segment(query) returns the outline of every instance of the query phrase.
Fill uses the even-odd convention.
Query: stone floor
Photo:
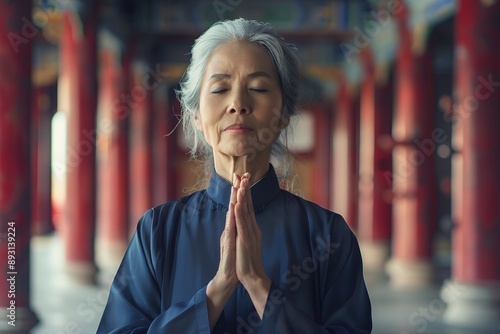
[[[60,334],[95,333],[102,312],[107,299],[109,283],[112,274],[100,276],[101,284],[96,286],[92,286],[75,283],[66,277],[63,271],[63,247],[60,240],[57,236],[33,237],[32,246],[32,307],[41,321],[29,334]],[[434,334],[500,334],[500,329],[482,330],[445,325],[440,317],[444,309],[444,303],[439,297],[440,284],[428,288],[402,289],[391,288],[387,283],[386,278],[369,275],[366,278],[373,306],[374,334],[415,334],[419,333]]]

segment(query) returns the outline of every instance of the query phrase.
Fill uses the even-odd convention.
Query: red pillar
[[[363,254],[363,261],[365,268],[375,270],[381,269],[388,258],[390,245],[392,217],[391,209],[392,189],[391,183],[387,180],[386,175],[392,172],[392,159],[390,150],[384,149],[381,145],[382,140],[390,136],[392,120],[391,86],[388,75],[376,77],[376,72],[374,60],[370,51],[365,49],[362,56],[364,74],[360,90],[360,132],[359,182],[358,236]]]
[[[128,163],[128,120],[130,116],[130,109],[131,97],[128,89],[121,51],[114,36],[108,36],[108,40],[100,51],[100,71],[99,80],[100,84],[98,112],[99,116],[98,139],[98,160],[99,172],[98,193],[99,213],[98,217],[99,225],[98,237],[99,251],[99,263],[104,267],[114,269],[121,259],[129,241],[128,234],[129,202]]]
[[[176,162],[178,139],[178,131],[181,131],[180,127],[173,131],[178,124],[178,119],[176,115],[180,109],[178,102],[173,96],[168,94],[174,89],[166,80],[161,77],[155,68],[155,72],[156,87],[152,90],[153,96],[153,107],[154,112],[153,133],[153,177],[155,182],[153,182],[153,205],[158,205],[170,200],[176,199]]]
[[[95,149],[97,89],[96,64],[96,1],[87,1],[80,13],[68,11],[63,13],[62,38],[60,45],[60,59],[61,73],[59,89],[60,107],[67,113],[68,125],[66,179],[67,190],[64,222],[64,233],[66,252],[67,272],[75,278],[87,282],[93,282],[96,269],[94,258],[94,243],[96,212],[96,168]]]
[[[131,86],[131,121],[130,134],[131,138],[130,145],[130,207],[131,211],[130,220],[130,233],[134,233],[137,222],[144,212],[152,207],[153,185],[152,173],[153,171],[153,119],[154,113],[152,101],[152,85],[159,85],[151,81],[150,74],[152,70],[146,60],[142,59],[134,59],[130,64],[128,70]],[[154,138],[158,141],[162,138]]]
[[[500,252],[500,160],[497,155],[500,150],[499,114],[500,94],[500,31],[497,20],[500,15],[500,2],[492,2],[489,6],[486,1],[461,0],[458,4],[458,10],[455,21],[456,45],[456,58],[453,118],[453,135],[455,154],[452,167],[454,218],[456,224],[453,233],[453,254],[452,281],[446,283],[442,291],[443,299],[450,303],[445,315],[445,319],[450,322],[488,328],[500,329]]]
[[[332,149],[331,146],[331,112],[324,104],[311,104],[313,105],[306,106],[314,117],[314,142],[316,143],[314,151],[314,159],[316,167],[313,177],[313,187],[312,200],[323,207],[327,208],[330,204],[330,200],[331,156]]]
[[[340,85],[335,112],[333,119],[333,144],[332,163],[333,167],[332,188],[332,202],[331,206],[332,210],[342,215],[353,231],[357,228],[357,219],[358,191],[357,187],[358,181],[358,150],[359,146],[358,137],[358,130],[357,126],[359,117],[359,106],[357,92],[357,88],[352,84],[348,82],[346,78],[341,78],[339,85]]]
[[[435,149],[434,134],[434,110],[432,93],[432,85],[430,57],[425,53],[417,55],[412,48],[413,36],[408,26],[408,9],[404,8],[397,17],[399,41],[395,73],[395,110],[393,126],[393,135],[396,145],[393,150],[393,169],[392,178],[394,195],[393,202],[393,230],[392,257],[388,265],[388,271],[393,285],[417,285],[430,283],[432,278],[432,267],[431,263],[433,228],[435,224],[434,153]]]
[[[0,1],[0,227],[0,267],[2,272],[0,282],[0,332],[27,332],[38,322],[30,307],[30,280],[31,194],[31,158],[30,153],[31,113],[31,58],[32,40],[39,31],[31,22],[31,1]]]
[[[32,182],[33,186],[32,209],[33,207],[32,228],[33,234],[37,235],[48,233],[54,230],[54,226],[52,222],[51,175],[51,121],[53,112],[51,100],[51,93],[55,86],[40,86],[33,89],[33,127],[32,136],[33,160],[32,169],[33,177]]]

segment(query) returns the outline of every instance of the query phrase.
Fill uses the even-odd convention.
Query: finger
[[[253,205],[251,190],[250,181],[250,175],[249,173],[245,173],[246,175],[246,180],[245,189],[247,190],[246,194],[246,198],[247,210],[249,214],[254,212]]]
[[[234,213],[235,211],[235,205],[237,202],[237,197],[238,189],[240,181],[240,177],[235,173],[233,173],[233,185],[231,188],[230,202],[226,218],[225,230],[229,230],[228,231],[227,233],[231,236],[235,236],[237,231],[236,230]]]
[[[234,238],[235,234],[235,205],[234,203],[230,203],[229,207],[225,229],[225,233],[228,238]]]
[[[246,195],[246,190],[243,186],[238,193],[238,202],[236,206],[235,216],[236,220],[236,225],[239,232],[240,230],[239,236],[243,235],[244,240],[250,240],[252,237],[251,233],[253,232],[252,221],[250,214],[247,209],[246,200],[247,202]]]
[[[248,230],[255,235],[258,235],[259,229],[256,223],[253,206],[252,201],[250,181],[250,173],[245,173],[244,177],[244,181],[242,181],[242,186],[245,190],[245,199],[244,203],[245,207],[243,211],[244,214],[247,219]]]
[[[223,230],[222,234],[221,232],[220,241],[220,246],[221,254],[222,256],[222,252],[225,239],[225,230]]]
[[[234,241],[236,230],[235,224],[234,209],[234,203],[230,203],[228,211],[226,215],[226,219],[224,231],[223,233],[225,237],[224,243],[228,243],[229,242]]]
[[[242,185],[241,184],[242,177],[235,173],[234,174],[234,182],[233,184],[236,189],[240,189],[238,188]]]
[[[231,187],[230,204],[235,204],[237,200],[236,198],[237,194],[237,189],[234,185]]]
[[[226,213],[226,217],[224,229],[226,230],[228,226],[231,213],[230,206],[231,208],[231,204],[235,203],[235,196],[236,191],[233,186],[232,188],[231,186],[231,190],[230,201],[228,206],[228,210]]]

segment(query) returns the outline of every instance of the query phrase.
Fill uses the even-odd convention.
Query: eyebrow
[[[273,79],[273,77],[267,73],[263,71],[255,71],[257,72],[253,72],[248,75],[249,78],[262,77],[266,77],[272,79]],[[210,76],[209,80],[216,79],[224,79],[231,78],[231,76],[230,74],[220,73],[215,73]]]

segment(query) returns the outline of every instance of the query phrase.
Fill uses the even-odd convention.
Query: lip
[[[246,133],[253,131],[253,129],[243,124],[237,124],[235,123],[225,128],[224,131],[231,133],[237,134],[241,134]]]

